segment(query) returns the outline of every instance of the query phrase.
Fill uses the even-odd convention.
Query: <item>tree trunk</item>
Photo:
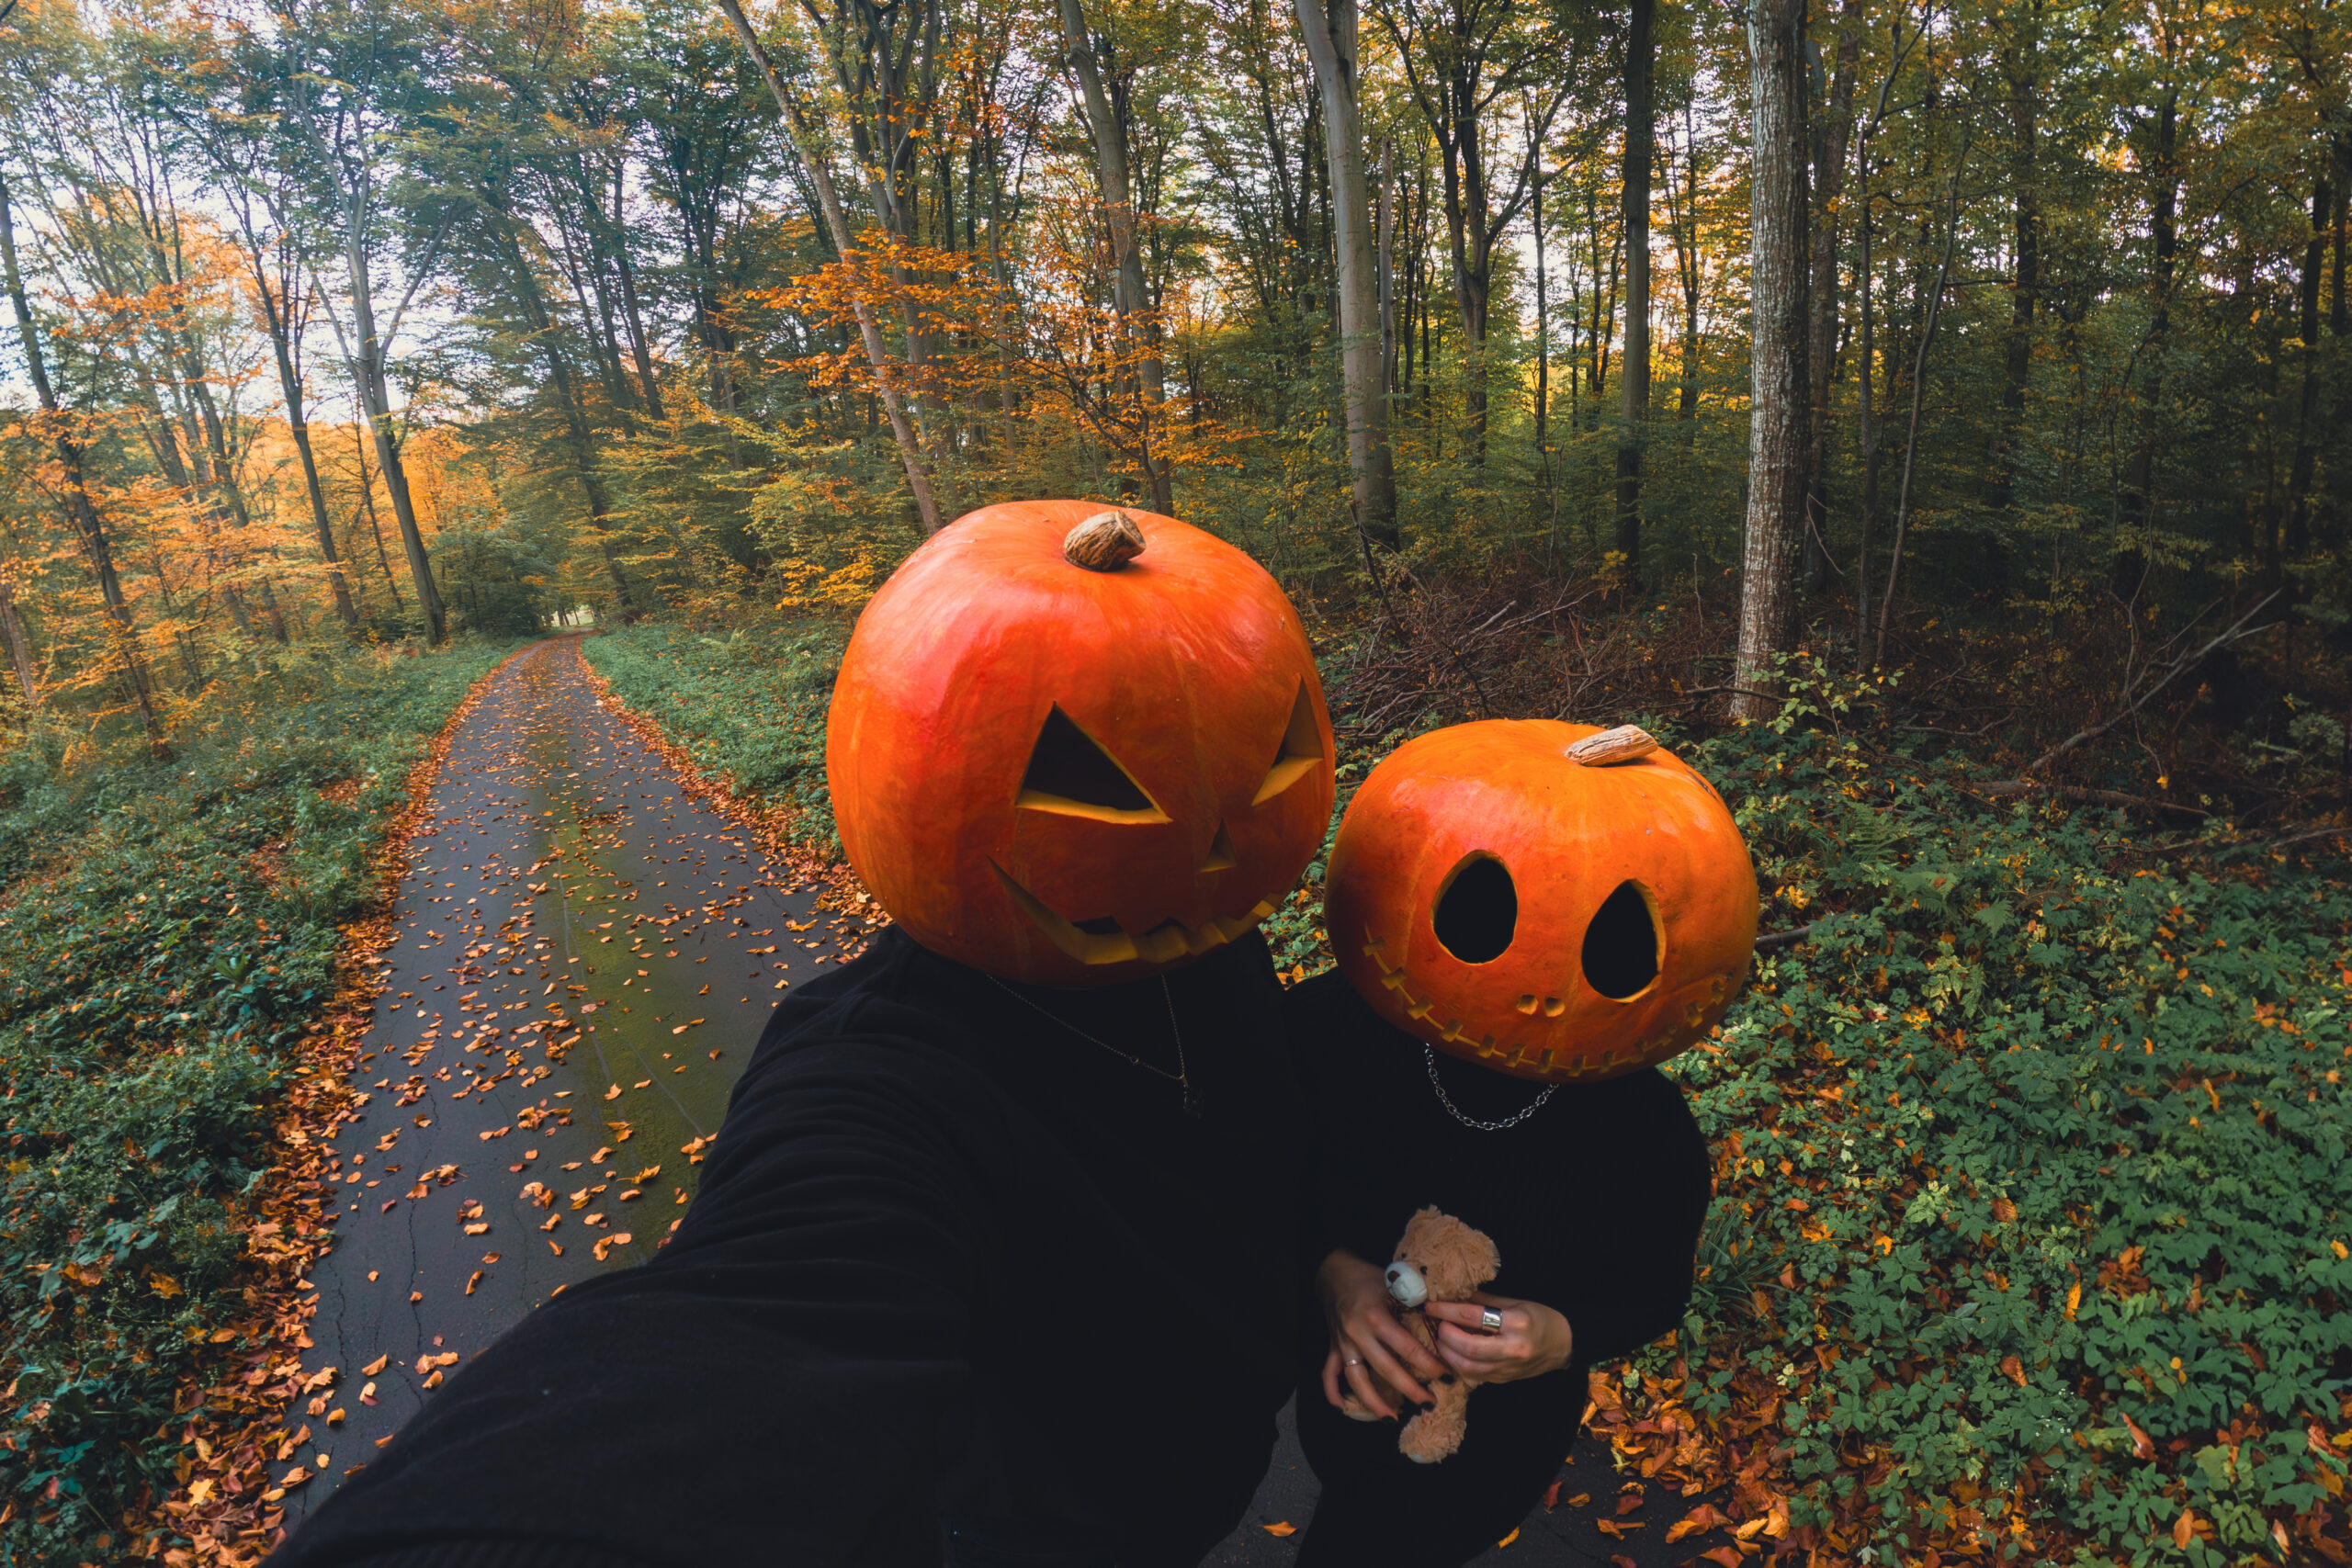
[[[1151,328],[1127,153],[1125,122],[1105,92],[1080,0],[1058,0],[1066,62],[1079,79],[1096,156],[1098,186],[1117,268],[1114,305],[1121,330],[1120,359],[1137,381],[1142,457],[1155,512],[1172,512],[1172,476],[1166,457],[1157,450],[1157,421],[1164,398],[1164,366]],[[1354,144],[1358,209],[1363,206],[1361,132]],[[1349,61],[1352,66],[1353,9],[1349,5]],[[1307,0],[1300,0],[1302,28],[1306,25]],[[1354,419],[1351,417],[1351,452],[1355,453]]]
[[[358,615],[334,540],[322,483],[311,441],[301,379],[293,364],[290,339],[291,300],[281,302],[272,290],[259,250],[249,252],[256,289],[265,309],[265,322],[274,348],[290,436],[299,455],[315,534],[325,565],[337,613],[347,628],[357,628]]]
[[[1826,533],[1829,501],[1827,487],[1838,319],[1838,261],[1843,213],[1841,203],[1847,158],[1854,122],[1853,105],[1860,39],[1860,0],[1846,0],[1841,12],[1838,45],[1823,123],[1817,128],[1813,160],[1815,227],[1812,241],[1808,357],[1810,419],[1804,581],[1815,590],[1826,586],[1828,571]]]
[[[1878,498],[1879,464],[1874,402],[1875,376],[1874,303],[1872,264],[1873,218],[1871,204],[1870,141],[1866,133],[1862,145],[1860,175],[1858,285],[1861,293],[1859,360],[1860,380],[1857,407],[1857,437],[1862,474],[1856,580],[1856,659],[1870,643],[1871,628],[1871,551]]]
[[[1807,84],[1803,0],[1751,0],[1746,27],[1751,77],[1751,158],[1752,417],[1743,558],[1741,617],[1735,671],[1733,713],[1752,721],[1773,711],[1774,658],[1793,649],[1800,624],[1795,570],[1804,535],[1809,422],[1807,261]]]
[[[1349,450],[1357,524],[1365,538],[1393,549],[1398,540],[1385,384],[1385,329],[1358,98],[1359,21],[1355,0],[1295,0],[1295,13],[1319,88],[1337,258],[1337,288]],[[1066,18],[1075,14],[1078,0],[1062,0]]]
[[[2121,485],[2120,513],[2125,536],[2117,542],[2111,574],[2116,592],[2128,602],[2136,600],[2150,562],[2141,536],[2154,517],[2154,464],[2158,434],[2158,410],[2163,389],[2163,359],[2168,346],[2171,288],[2177,245],[2177,213],[2180,175],[2177,155],[2178,85],[2170,84],[2158,113],[2153,163],[2151,317],[2143,355],[2147,368],[2143,384],[2142,432]]]
[[[815,190],[837,254],[846,258],[853,249],[853,236],[813,127],[797,101],[792,98],[767,51],[736,0],[718,0],[780,107],[796,150]],[[896,388],[891,385],[888,351],[869,302],[860,293],[852,305],[876,379],[876,391],[887,412],[925,534],[937,533],[942,522],[917,436]]]
[[[1616,452],[1615,543],[1628,583],[1641,581],[1641,528],[1642,452],[1650,397],[1650,202],[1656,137],[1652,91],[1655,0],[1631,0],[1624,66],[1625,111],[1622,180],[1623,247],[1625,262],[1625,332],[1621,384],[1621,407]]]
[[[5,632],[12,664],[20,684],[28,711],[38,713],[40,705],[39,691],[24,626],[15,601],[13,587],[6,578],[0,578],[0,632]]]
[[[4,177],[0,177],[0,279],[4,277],[39,403],[53,428],[53,446],[62,469],[66,509],[106,604],[127,690],[137,708],[153,750],[159,755],[169,754],[151,698],[149,677],[136,647],[131,613],[122,591],[104,523],[87,494],[82,446],[71,436],[47,368],[38,332],[22,283],[13,233],[13,198]]]
[[[2038,6],[2028,6],[2022,40],[2010,51],[2011,181],[2014,263],[2010,322],[2006,342],[2001,420],[1989,501],[1995,510],[2007,510],[2014,502],[2018,455],[2030,373],[2033,330],[2038,300],[2041,224],[2036,181],[2038,39],[2033,30]]]
[[[345,262],[353,307],[356,353],[354,367],[360,410],[374,445],[378,466],[392,505],[406,559],[426,623],[429,642],[438,645],[447,636],[447,615],[422,537],[391,422],[382,344],[379,340],[371,283],[364,242],[365,197],[356,190],[346,197]]]
[[[2320,389],[2323,378],[2320,343],[2321,276],[2324,271],[2333,197],[2328,177],[2324,173],[2315,179],[2312,207],[2312,229],[2305,251],[2300,282],[2299,319],[2302,367],[2298,428],[2289,478],[2289,517],[2284,547],[2289,556],[2301,558],[2308,548],[2310,540],[2310,493],[2313,479],[2319,432],[2328,423],[2319,417]]]

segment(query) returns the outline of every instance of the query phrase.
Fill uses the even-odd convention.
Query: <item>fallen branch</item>
[[[1816,928],[1824,922],[1825,918],[1815,920],[1802,927],[1779,931],[1758,934],[1754,942],[1755,951],[1761,952],[1799,944],[1810,939]]]
[[[2211,655],[2226,647],[2272,628],[2271,624],[2249,628],[2245,624],[2269,605],[2278,595],[2278,590],[2265,596],[2235,621],[2200,648],[2177,657],[2159,679],[2127,703],[2121,710],[2106,721],[2080,731],[2021,770],[2024,773],[2034,773],[2066,753],[2102,736],[2132,716],[2176,679],[2200,665]]]
[[[2211,814],[2204,809],[2107,789],[2047,783],[2026,779],[1974,782],[1967,786],[1972,792],[1993,797],[2049,795],[2070,800],[2173,811],[2203,818]]]

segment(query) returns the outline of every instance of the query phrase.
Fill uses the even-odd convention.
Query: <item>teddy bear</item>
[[[1430,1205],[1413,1214],[1384,1274],[1390,1296],[1400,1316],[1436,1351],[1435,1327],[1420,1310],[1429,1301],[1463,1302],[1496,1276],[1499,1266],[1498,1249],[1487,1235]],[[1435,1409],[1415,1414],[1399,1433],[1398,1449],[1405,1457],[1418,1463],[1435,1463],[1457,1451],[1466,1432],[1466,1402],[1475,1381],[1458,1374],[1452,1382],[1431,1384]],[[1357,1420],[1374,1420],[1379,1417],[1350,1392],[1344,1412]]]

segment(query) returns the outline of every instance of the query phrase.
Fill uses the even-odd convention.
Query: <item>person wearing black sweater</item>
[[[1306,1334],[1299,1401],[1301,1441],[1324,1489],[1298,1559],[1299,1568],[1454,1568],[1514,1530],[1569,1451],[1588,1399],[1586,1372],[1677,1327],[1690,1303],[1696,1245],[1712,1197],[1710,1152],[1677,1085],[1656,1066],[1702,1038],[1730,1003],[1752,954],[1758,903],[1752,865],[1731,813],[1713,786],[1638,728],[1488,720],[1424,733],[1383,760],[1359,787],[1331,845],[1324,911],[1339,968],[1291,989],[1284,1011],[1314,1109],[1318,1146],[1309,1210],[1329,1246],[1317,1277],[1325,1332]],[[1467,1301],[1391,1302],[1383,1272],[1411,1217],[1430,1207],[1486,1234],[1499,1253],[1498,1272]],[[1395,1419],[1458,1377],[1475,1385],[1460,1448],[1424,1465],[1400,1453]]]
[[[1510,1532],[1541,1495],[1572,1445],[1587,1402],[1587,1370],[1627,1354],[1679,1324],[1689,1302],[1696,1240],[1712,1192],[1707,1146],[1679,1089],[1655,1067],[1597,1083],[1547,1088],[1436,1052],[1376,1015],[1336,969],[1291,987],[1283,1008],[1320,1139],[1312,1190],[1318,1231],[1339,1247],[1319,1275],[1332,1337],[1318,1323],[1306,1343],[1296,1405],[1300,1439],[1323,1490],[1297,1557],[1299,1568],[1435,1568],[1466,1562]],[[1480,1297],[1509,1315],[1506,1335],[1480,1337],[1477,1306],[1431,1304],[1454,1362],[1369,1341],[1345,1353],[1335,1348],[1346,1316],[1387,1312],[1381,1272],[1412,1213],[1430,1204],[1476,1226],[1497,1243],[1501,1269]],[[1481,1386],[1470,1402],[1464,1445],[1440,1464],[1418,1465],[1398,1453],[1396,1422],[1352,1420],[1337,1407],[1348,1356],[1393,1367],[1389,1389],[1413,1398],[1481,1358],[1511,1380]],[[1371,1402],[1401,1416],[1408,1409],[1370,1382]]]
[[[286,1568],[635,1568],[661,1564],[908,1564],[940,1561],[942,1527],[954,1534],[951,1562],[1190,1566],[1233,1527],[1263,1472],[1291,1377],[1289,1345],[1299,1307],[1300,1097],[1279,1033],[1279,990],[1263,941],[1253,932],[1168,976],[1079,992],[1007,983],[929,953],[890,928],[847,966],[798,990],[776,1014],[736,1091],[693,1208],[654,1262],[574,1286],[476,1358],[273,1559]]]
[[[308,1520],[277,1559],[287,1568],[650,1568],[767,1563],[816,1568],[1189,1568],[1235,1525],[1267,1467],[1311,1250],[1301,1241],[1302,1109],[1269,950],[1253,927],[1285,897],[1327,829],[1333,746],[1304,627],[1272,580],[1240,552],[1173,519],[1049,501],[1000,505],[963,517],[916,551],[863,611],[837,678],[828,721],[828,785],[850,864],[893,920],[863,954],[780,1006],[737,1087],[688,1215],[654,1262],[595,1279],[538,1309],[458,1372],[383,1454]]]

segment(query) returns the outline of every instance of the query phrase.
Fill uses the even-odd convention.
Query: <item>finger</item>
[[[1343,1359],[1340,1351],[1336,1344],[1329,1349],[1321,1370],[1321,1382],[1328,1403],[1335,1408],[1344,1408],[1345,1402],[1341,1391],[1341,1374],[1343,1368]]]
[[[1424,1378],[1416,1372],[1385,1337],[1361,1346],[1367,1364],[1399,1397],[1417,1406],[1425,1406],[1433,1403],[1433,1396],[1426,1386]],[[1426,1348],[1420,1348],[1414,1360],[1425,1359],[1429,1354]]]
[[[1343,1348],[1346,1352],[1344,1370],[1349,1383],[1359,1400],[1368,1408],[1384,1418],[1394,1419],[1397,1415],[1393,1403],[1378,1385],[1360,1348],[1343,1341]]]
[[[1413,1325],[1392,1315],[1384,1315],[1374,1323],[1374,1334],[1395,1357],[1412,1371],[1414,1376],[1425,1382],[1441,1377],[1447,1371],[1442,1360]]]
[[[1446,1324],[1458,1325],[1465,1328],[1490,1333],[1518,1331],[1523,1332],[1530,1317],[1522,1303],[1511,1303],[1450,1302],[1430,1303],[1423,1310]],[[1483,1327],[1489,1311],[1498,1313],[1502,1320],[1502,1328],[1486,1331]]]
[[[1476,1376],[1494,1369],[1519,1365],[1531,1358],[1533,1348],[1524,1338],[1464,1330],[1450,1324],[1442,1325],[1438,1332],[1440,1353],[1458,1369],[1467,1368]]]

